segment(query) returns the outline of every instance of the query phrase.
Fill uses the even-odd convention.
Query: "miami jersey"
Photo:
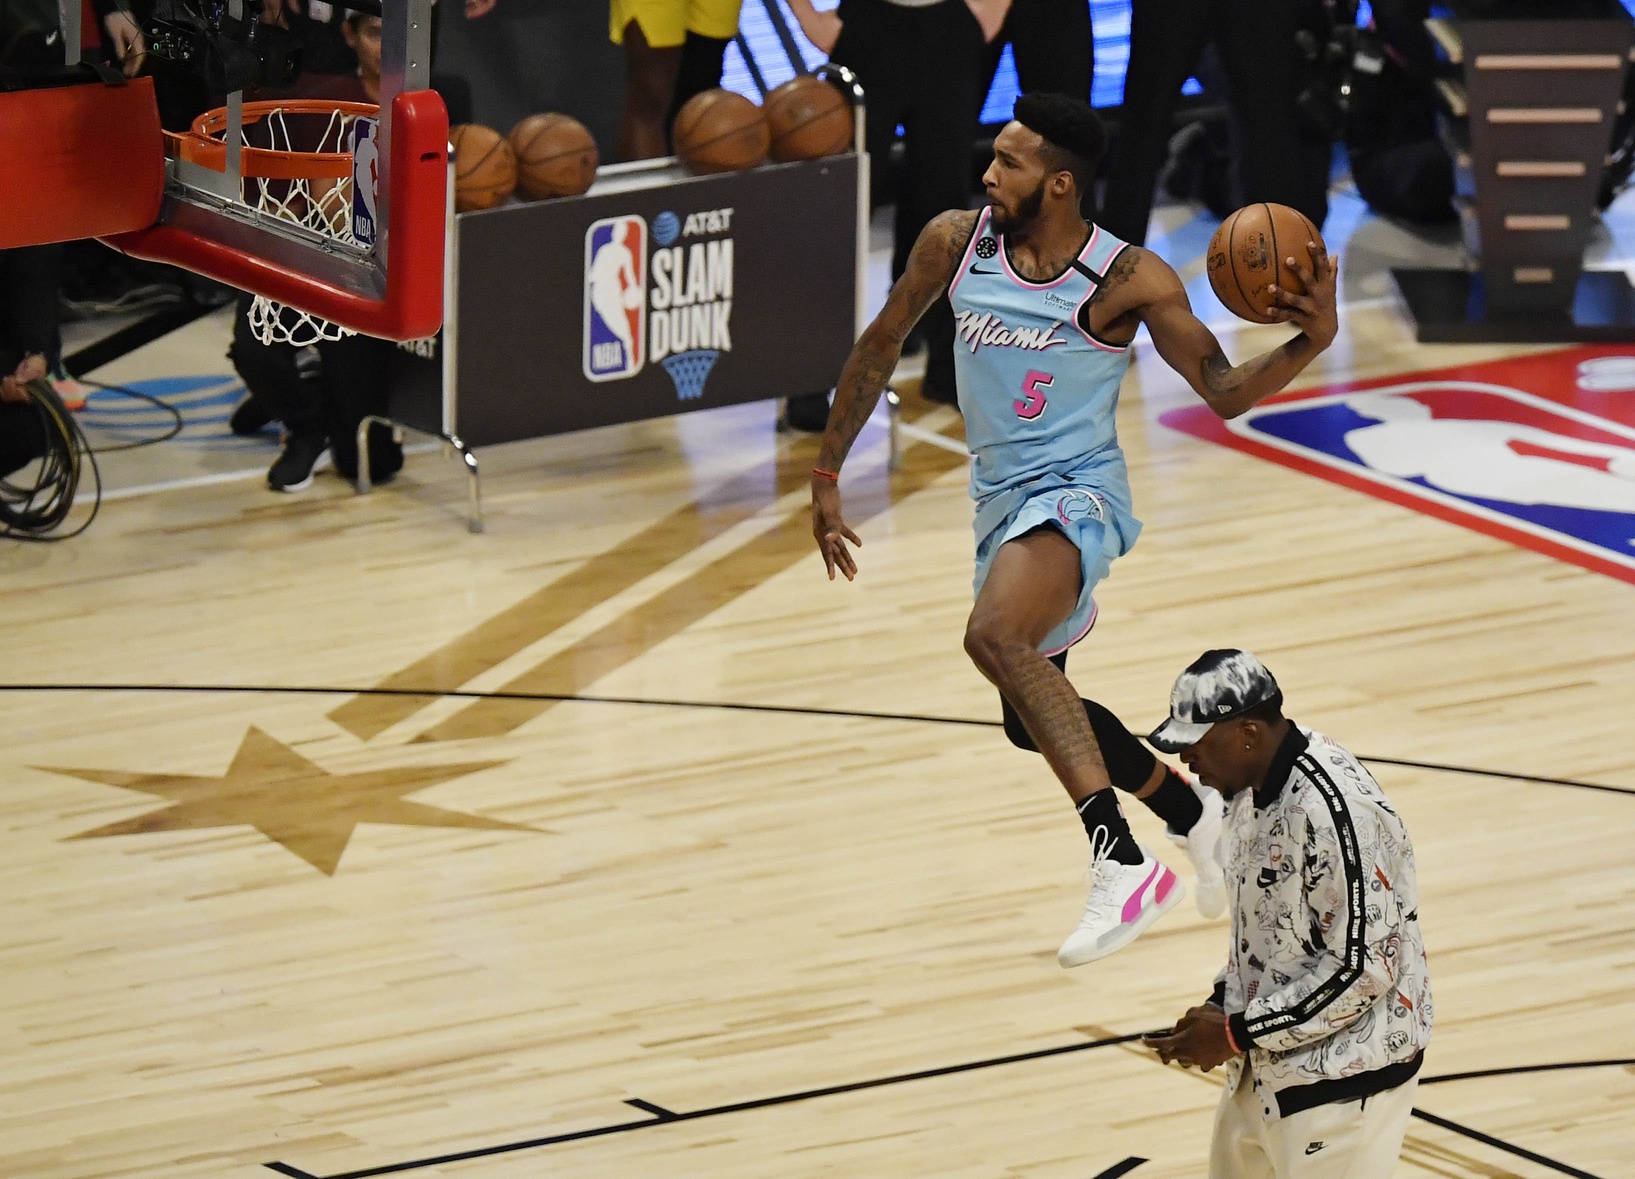
[[[1128,244],[1095,226],[1086,245],[1058,279],[1036,283],[1019,276],[1010,265],[1004,237],[991,225],[991,210],[983,209],[949,291],[956,323],[954,350],[959,402],[974,463],[970,491],[980,505],[1043,479],[1090,486],[1099,492],[1129,527],[1120,529],[1127,549],[1140,527],[1131,517],[1126,464],[1117,440],[1114,418],[1121,381],[1129,363],[1129,350],[1096,340],[1089,330],[1088,307],[1108,268]]]

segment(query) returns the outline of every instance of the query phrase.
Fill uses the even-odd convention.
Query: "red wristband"
[[[1239,1047],[1234,1038],[1231,1026],[1229,1019],[1224,1025],[1225,1034],[1229,1047],[1236,1053],[1240,1054],[1244,1051]]]
[[[812,470],[813,475],[838,482],[839,473],[826,470],[815,466]]]

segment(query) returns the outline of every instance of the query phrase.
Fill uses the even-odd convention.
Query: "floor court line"
[[[1116,1179],[1132,1171],[1149,1160],[1136,1156],[1131,1156],[1098,1174],[1094,1179]]]
[[[1493,1148],[1530,1161],[1576,1179],[1602,1179],[1602,1177],[1507,1142],[1503,1140],[1430,1113],[1416,1107],[1410,1112],[1415,1117]]]
[[[687,1111],[675,1111],[638,1098],[625,1103],[654,1114],[652,1118],[624,1122],[329,1175],[317,1177],[283,1162],[268,1162],[263,1166],[296,1179],[366,1179],[608,1136],[661,1125],[717,1117],[955,1075],[1136,1042],[1153,1032],[1139,1032],[975,1061]],[[1438,1127],[1577,1179],[1604,1178],[1416,1107],[1412,1115]],[[1550,1071],[1629,1066],[1635,1061],[1619,1059],[1518,1066],[1422,1078],[1421,1085]],[[1147,1160],[1131,1157],[1095,1179],[1125,1174]]]
[[[922,1070],[675,1113],[645,1102],[629,1101],[640,1108],[663,1111],[654,1117],[460,1152],[310,1179],[363,1179],[560,1144],[679,1122],[700,1120],[953,1075],[1131,1043],[1152,1032],[1140,1032]],[[269,1169],[279,1170],[289,1164],[267,1163]]]
[[[751,712],[997,728],[1004,722],[984,719],[725,701],[693,701],[673,699],[507,691],[441,690],[309,686],[85,684],[22,683],[0,685],[0,692],[100,692],[206,694],[366,695],[536,701]],[[1580,781],[1572,779],[1417,760],[1365,755],[1358,755],[1361,762],[1573,788],[1623,795],[1635,795],[1635,788]]]

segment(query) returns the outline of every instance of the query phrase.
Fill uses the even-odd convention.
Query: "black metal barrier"
[[[457,427],[470,444],[482,445],[827,389],[833,386],[854,339],[858,158],[842,156],[707,177],[687,177],[670,167],[620,173],[644,187],[588,193],[585,197],[514,206],[459,217],[457,254]]]
[[[779,399],[833,388],[860,326],[867,247],[868,159],[859,144],[848,154],[707,176],[692,176],[671,159],[603,167],[585,195],[451,215],[443,332],[435,338],[402,345],[395,357],[390,417],[365,420],[359,438],[374,420],[438,436],[461,455],[471,478],[471,530],[482,530],[476,461],[470,448],[765,399]],[[861,131],[861,94],[844,71],[832,71],[851,96]],[[361,446],[360,492],[368,492],[367,447]]]

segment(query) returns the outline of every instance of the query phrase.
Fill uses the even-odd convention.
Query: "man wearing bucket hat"
[[[1207,1070],[1226,1063],[1229,1081],[1216,1115],[1209,1173],[1211,1179],[1384,1179],[1394,1172],[1433,1018],[1429,974],[1418,921],[1415,860],[1406,828],[1369,773],[1339,744],[1284,717],[1281,690],[1261,661],[1241,650],[1211,650],[1190,665],[1174,683],[1169,718],[1147,738],[1156,748],[1179,755],[1202,784],[1221,792],[1227,807],[1222,843],[1233,924],[1228,960],[1207,1003],[1188,1011],[1169,1032],[1146,1038],[1163,1060]]]

